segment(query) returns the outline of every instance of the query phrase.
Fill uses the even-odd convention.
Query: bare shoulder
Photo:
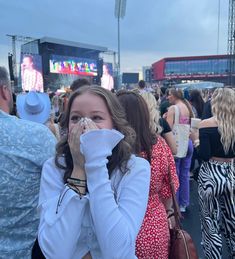
[[[212,117],[208,119],[206,119],[201,121],[199,125],[199,128],[204,128],[213,127],[217,127],[217,124],[214,118]]]
[[[172,105],[168,108],[168,112],[174,113],[175,111],[174,105]]]

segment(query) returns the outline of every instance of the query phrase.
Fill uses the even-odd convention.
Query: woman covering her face
[[[145,159],[137,157],[132,154],[132,147],[135,140],[135,132],[127,123],[124,112],[115,95],[108,90],[95,86],[86,86],[73,93],[69,100],[65,119],[68,135],[57,144],[56,157],[49,160],[43,166],[39,203],[40,221],[38,236],[39,245],[45,257],[66,259],[73,258],[135,258],[135,241],[145,214],[148,198],[150,179],[150,165]]]

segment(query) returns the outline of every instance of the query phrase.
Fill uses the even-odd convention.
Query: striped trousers
[[[222,258],[222,233],[223,233],[229,250],[230,258],[235,258],[235,202],[234,198],[235,194],[235,188],[234,190],[235,180],[234,163],[230,162],[220,162],[211,160],[208,162],[203,162],[200,169],[198,181],[198,188],[200,211],[203,247],[205,258],[210,258],[218,259]]]

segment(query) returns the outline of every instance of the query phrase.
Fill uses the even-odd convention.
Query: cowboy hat
[[[48,94],[44,93],[34,92],[36,91],[31,91],[31,92],[24,94],[26,93],[19,94],[16,101],[17,111],[20,118],[40,123],[45,123],[48,119],[50,115],[51,107],[50,100]]]

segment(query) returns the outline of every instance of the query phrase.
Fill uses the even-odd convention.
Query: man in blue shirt
[[[19,119],[17,117],[9,115],[13,106],[12,93],[7,71],[4,67],[0,67],[0,159],[0,249],[0,254],[2,258],[31,258],[31,250],[37,235],[37,231],[39,220],[37,212],[38,197],[39,193],[40,178],[43,162],[54,155],[56,140],[48,128],[41,124]]]

